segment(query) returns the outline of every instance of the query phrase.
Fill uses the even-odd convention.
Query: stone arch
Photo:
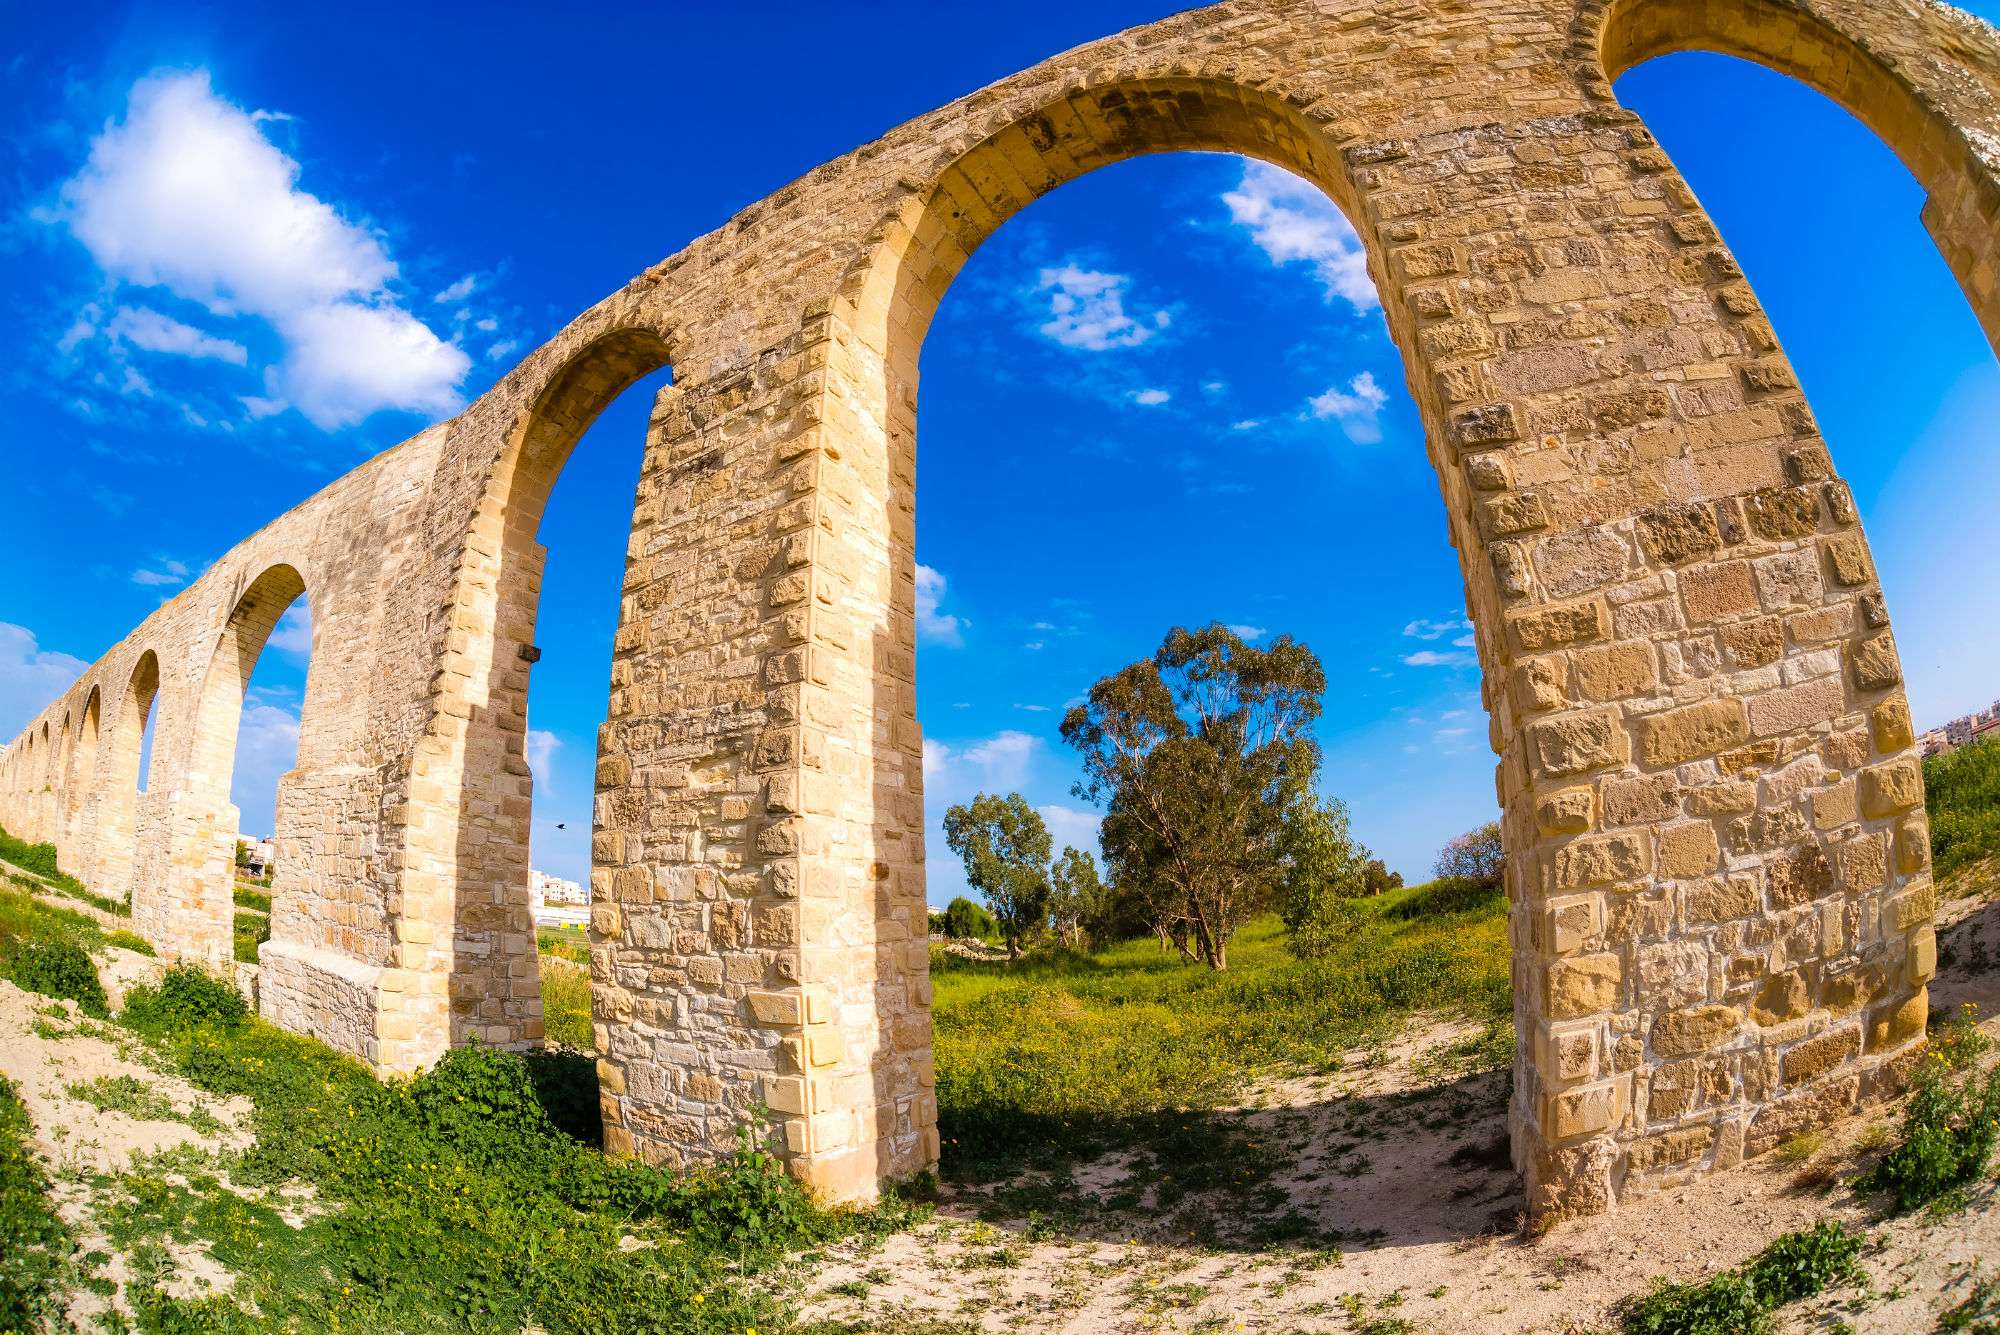
[[[1590,34],[1595,48],[1589,54],[1605,82],[1654,57],[1689,50],[1708,51],[1754,61],[1811,87],[1866,124],[1900,159],[1928,194],[1921,217],[1958,281],[1995,350],[2000,353],[2000,149],[1975,131],[1980,119],[1966,114],[1968,102],[1993,116],[2000,91],[1990,72],[2000,44],[1991,26],[1941,5],[1915,6],[1871,0],[1587,0],[1580,8],[1579,31]],[[1597,95],[1610,98],[1609,86],[1599,86]]]
[[[66,855],[75,860],[82,846],[84,817],[96,778],[102,705],[100,688],[92,683],[79,713],[76,736],[62,785],[62,816],[67,838]]]
[[[280,619],[295,601],[308,595],[305,578],[293,564],[271,564],[243,586],[216,640],[191,713],[185,765],[174,799],[165,901],[149,916],[152,939],[171,955],[225,961],[233,955],[234,845],[240,833],[240,814],[231,799],[238,732],[250,677]]]
[[[532,641],[546,553],[535,536],[550,494],[579,438],[605,407],[630,385],[671,362],[669,334],[642,324],[619,326],[587,339],[553,369],[506,433],[458,560],[440,697],[433,703],[441,723],[419,748],[411,785],[433,793],[440,818],[409,859],[403,903],[422,944],[417,968],[428,977],[402,1002],[412,1009],[390,1026],[408,1037],[384,1042],[382,1065],[404,1070],[434,1060],[447,1046],[473,1038],[500,1047],[538,1043],[543,1037],[534,927],[529,906],[529,842],[533,786],[525,751],[528,673],[539,652]]]
[[[1283,80],[1161,72],[1074,83],[1053,100],[991,116],[976,142],[953,145],[871,233],[863,258],[846,276],[834,306],[829,423],[854,424],[828,434],[840,481],[824,485],[819,549],[823,569],[837,570],[839,593],[814,605],[839,610],[867,660],[814,662],[836,698],[866,702],[872,728],[851,727],[838,744],[853,747],[837,766],[871,782],[851,784],[800,870],[801,883],[825,889],[800,911],[811,920],[874,923],[840,953],[804,951],[803,976],[809,995],[794,1043],[840,1053],[824,1070],[802,1062],[799,1091],[784,1089],[770,1104],[807,1109],[786,1135],[809,1148],[793,1165],[835,1196],[866,1194],[875,1179],[903,1177],[936,1162],[939,1146],[930,1070],[921,740],[915,713],[915,497],[918,369],[923,340],[949,286],[975,249],[1027,204],[1092,171],[1143,155],[1182,151],[1230,152],[1268,162],[1310,181],[1344,213],[1359,234],[1450,499],[1448,425],[1406,304],[1396,299],[1406,279],[1385,262],[1391,250],[1359,180],[1371,163],[1408,153],[1400,143],[1342,144],[1305,113],[1310,95],[1287,96]],[[1491,668],[1490,630],[1501,616],[1490,574],[1468,569],[1467,595],[1483,658]],[[852,1108],[824,1111],[815,1087],[878,1090]],[[829,1017],[868,1015],[863,1023],[812,1025],[815,1004]],[[1476,544],[1452,515],[1459,539],[1476,551]]]
[[[160,701],[161,665],[153,649],[145,649],[138,656],[109,721],[108,755],[97,799],[94,890],[112,898],[132,902],[136,864],[141,753],[148,719]],[[158,767],[156,746],[154,768]]]

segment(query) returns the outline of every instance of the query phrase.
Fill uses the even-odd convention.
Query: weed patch
[[[69,1275],[73,1241],[49,1200],[49,1185],[29,1146],[30,1121],[14,1084],[0,1076],[0,1331],[28,1331],[54,1328],[61,1313],[62,1294]]]
[[[592,1052],[594,1043],[590,1007],[590,979],[587,965],[580,966],[567,962],[563,956],[545,956],[539,961],[545,1033],[550,1041],[584,1052]]]
[[[8,944],[0,958],[0,972],[23,989],[49,996],[74,1000],[85,1014],[100,1018],[108,1018],[108,1000],[91,958],[81,946],[69,941],[17,941]]]
[[[1942,1026],[1917,1073],[1901,1125],[1901,1139],[1856,1185],[1864,1193],[1887,1193],[1897,1214],[1928,1206],[1950,1209],[1961,1200],[1963,1188],[1984,1173],[2000,1131],[2000,1067],[1981,1078],[1976,1063],[1989,1041],[1975,1028],[1970,1006],[1964,1014]]]
[[[1663,1284],[1627,1306],[1622,1319],[1625,1335],[1759,1335],[1771,1329],[1770,1314],[1782,1306],[1815,1295],[1830,1286],[1861,1277],[1857,1261],[1864,1239],[1836,1221],[1825,1221],[1812,1229],[1782,1235],[1743,1267],[1720,1273],[1702,1284]]]

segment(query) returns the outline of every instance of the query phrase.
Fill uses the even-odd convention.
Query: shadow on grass
[[[1338,1077],[1307,1079],[1323,1086],[1283,1106],[1152,1113],[1074,1123],[1000,1107],[947,1117],[940,1213],[1014,1228],[1032,1241],[1147,1242],[1242,1252],[1357,1250],[1463,1240],[1513,1231],[1525,1206],[1524,1189],[1508,1158],[1506,1071],[1479,1071],[1406,1092],[1344,1095],[1333,1092]]]

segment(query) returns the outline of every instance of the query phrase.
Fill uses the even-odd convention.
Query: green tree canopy
[[[1058,937],[1068,946],[1079,947],[1102,930],[1110,913],[1110,894],[1100,876],[1094,858],[1086,852],[1067,845],[1050,869],[1051,913]]]
[[[963,860],[968,882],[985,897],[1011,957],[1048,924],[1051,891],[1048,868],[1052,840],[1041,817],[1017,791],[1003,798],[981,792],[969,803],[949,807],[943,824],[948,847]]]
[[[1107,806],[1101,842],[1114,882],[1144,896],[1154,929],[1215,970],[1226,968],[1228,939],[1236,928],[1267,906],[1283,872],[1280,835],[1288,808],[1310,787],[1319,758],[1310,727],[1320,712],[1326,677],[1317,658],[1302,644],[1284,635],[1265,648],[1252,647],[1224,626],[1213,624],[1197,630],[1173,629],[1155,654],[1097,682],[1063,720],[1062,736],[1081,754],[1085,778],[1074,787],[1078,796]]]
[[[1288,946],[1301,959],[1325,955],[1352,932],[1354,921],[1351,899],[1370,892],[1370,870],[1382,865],[1371,860],[1369,851],[1352,837],[1347,807],[1336,799],[1320,805],[1306,800],[1297,803],[1282,829],[1279,842],[1284,861],[1284,873],[1279,892],[1279,913],[1290,932]]]

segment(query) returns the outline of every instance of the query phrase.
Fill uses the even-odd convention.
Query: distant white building
[[[530,884],[532,914],[538,925],[584,925],[589,919],[589,893],[586,887],[573,880],[549,876],[539,870],[531,870]]]
[[[239,869],[252,879],[262,878],[274,868],[276,855],[275,844],[271,838],[251,839],[246,838],[246,863]]]

